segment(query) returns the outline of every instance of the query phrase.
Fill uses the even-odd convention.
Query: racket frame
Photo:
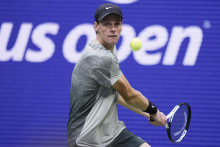
[[[167,115],[167,119],[169,119],[169,120],[168,124],[165,125],[165,129],[166,128],[169,140],[174,143],[178,143],[182,141],[186,134],[188,130],[191,118],[191,108],[189,104],[187,103],[181,103],[177,105],[176,105],[171,112]],[[172,139],[170,131],[172,126],[172,124],[171,126],[172,120],[176,112],[181,106],[182,105],[188,106],[187,107],[188,111],[187,122],[185,127],[184,128],[184,132],[183,130],[182,134],[179,139],[175,141]]]

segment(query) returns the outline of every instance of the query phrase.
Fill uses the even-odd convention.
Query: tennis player
[[[149,121],[151,125],[160,126],[164,126],[166,123],[166,116],[158,110],[156,106],[139,92],[130,86],[128,81],[123,74],[119,67],[119,63],[117,57],[116,44],[119,39],[122,28],[122,23],[123,17],[121,9],[116,5],[107,3],[99,6],[95,13],[94,29],[96,33],[96,39],[87,45],[80,59],[74,68],[72,75],[70,97],[70,105],[71,103],[68,125],[68,143],[69,147],[149,147],[148,143],[128,130],[123,122],[118,120],[117,103],[134,111],[135,112],[144,116],[149,120],[151,115],[155,121]]]

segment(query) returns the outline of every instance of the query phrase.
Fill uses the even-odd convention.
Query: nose
[[[112,24],[111,31],[114,32],[116,31],[116,27],[113,25]]]

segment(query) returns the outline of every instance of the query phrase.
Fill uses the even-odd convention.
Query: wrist
[[[149,104],[147,108],[144,112],[146,112],[150,114],[151,115],[153,115],[157,113],[157,109],[158,110],[156,105],[150,101],[148,99]]]

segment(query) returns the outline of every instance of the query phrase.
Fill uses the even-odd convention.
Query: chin
[[[118,42],[116,41],[114,42],[109,43],[112,45],[114,45]]]
[[[118,39],[116,40],[117,39],[110,41],[110,44],[116,44],[118,41]]]

